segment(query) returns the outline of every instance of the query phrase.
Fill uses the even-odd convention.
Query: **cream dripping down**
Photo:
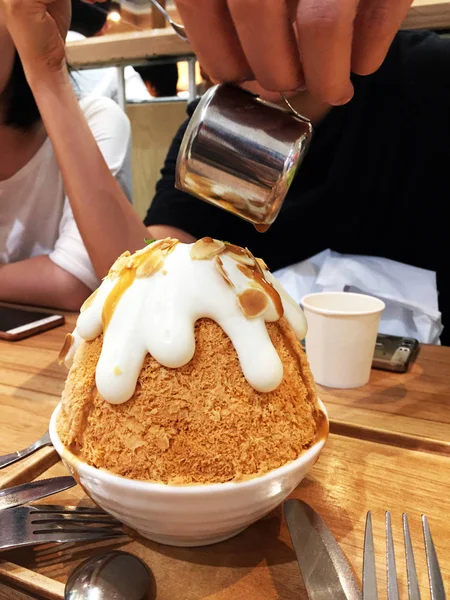
[[[303,312],[268,270],[263,261],[254,258],[248,250],[210,238],[204,238],[193,244],[183,244],[174,239],[169,238],[152,243],[131,256],[128,252],[119,257],[100,286],[83,305],[73,335],[69,335],[61,352],[61,359],[70,367],[74,355],[81,342],[93,340],[103,332],[103,345],[96,371],[96,385],[101,396],[110,403],[119,404],[132,398],[147,352],[164,367],[175,368],[184,366],[193,358],[195,351],[195,322],[201,318],[209,318],[218,323],[229,337],[237,353],[244,376],[250,385],[260,392],[269,392],[277,388],[283,378],[283,366],[268,334],[265,322],[275,322],[284,315],[299,339],[305,338],[307,327]]]

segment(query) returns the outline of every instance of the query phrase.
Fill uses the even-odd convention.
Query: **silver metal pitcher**
[[[311,122],[290,110],[285,110],[233,85],[222,84],[211,87],[201,99],[191,119],[181,144],[176,167],[176,184],[177,188],[229,211],[255,224],[258,230],[264,231],[273,223],[278,214],[293,178],[305,155],[312,136]]]
[[[286,108],[264,101],[257,96],[231,84],[220,84],[209,89],[201,99],[190,121],[181,144],[176,167],[176,188],[235,214],[252,223],[261,231],[265,231],[275,220],[294,177],[305,155],[311,140],[313,129],[310,121],[296,112],[282,93]],[[187,40],[184,27],[174,22],[157,0],[139,0],[143,3],[148,2],[159,10],[180,37]]]

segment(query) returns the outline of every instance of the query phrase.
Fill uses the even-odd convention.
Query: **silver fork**
[[[11,549],[31,545],[56,542],[70,542],[100,540],[120,537],[125,535],[121,529],[121,525],[118,521],[101,510],[97,508],[44,505],[35,505],[8,509],[0,513],[0,550]]]
[[[363,600],[378,600],[377,586],[371,512],[367,513],[365,532],[363,566]],[[422,521],[429,580],[431,600],[445,600],[446,596],[441,573],[435,548],[426,516],[422,515]],[[387,600],[399,600],[399,595],[391,518],[389,510],[386,514],[386,556],[387,578]],[[403,513],[403,527],[409,600],[420,600],[420,593],[407,515]]]

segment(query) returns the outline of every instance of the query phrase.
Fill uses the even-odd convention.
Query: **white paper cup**
[[[308,331],[306,337],[306,353],[315,381],[321,385],[339,388],[353,388],[365,385],[369,380],[381,313],[385,307],[385,303],[374,297],[362,294],[343,292],[322,292],[307,295],[303,298],[302,303],[308,324]]]

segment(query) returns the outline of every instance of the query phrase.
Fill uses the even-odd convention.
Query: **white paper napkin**
[[[294,299],[300,303],[302,297],[308,293],[324,291],[348,291],[364,293],[378,297],[385,302],[386,307],[381,316],[380,332],[394,335],[414,337],[423,343],[440,344],[439,338],[443,328],[438,303],[438,295],[435,272],[415,267],[383,258],[364,256],[343,255],[328,249],[306,260],[273,273]]]

